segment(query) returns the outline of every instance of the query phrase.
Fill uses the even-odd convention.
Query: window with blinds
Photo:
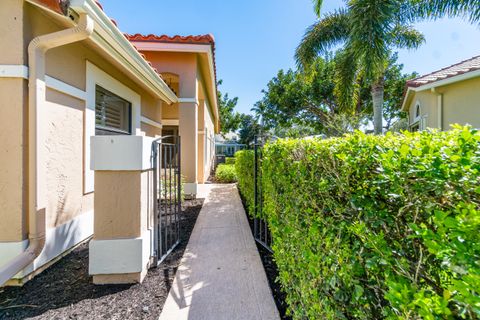
[[[126,100],[99,86],[96,86],[96,103],[95,107],[96,129],[96,135],[120,135],[122,134],[127,135],[131,134],[131,110],[132,108],[131,103]]]

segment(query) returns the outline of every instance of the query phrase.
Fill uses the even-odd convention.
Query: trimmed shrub
[[[237,181],[236,170],[235,172],[235,167],[234,165],[226,164],[219,164],[217,168],[216,167],[215,177],[216,181],[223,183],[233,183]]]
[[[225,160],[225,164],[234,165],[235,163],[235,158],[233,157],[226,157]]]
[[[240,150],[235,155],[235,167],[237,175],[238,181],[238,187],[242,195],[245,200],[247,206],[247,210],[249,214],[253,214],[254,210],[254,150]]]
[[[453,131],[393,134],[374,136],[357,133],[345,137],[326,140],[280,140],[265,147],[262,167],[265,204],[265,211],[272,232],[274,256],[279,269],[279,279],[286,294],[290,312],[295,319],[477,319],[480,315],[480,133],[473,129],[456,127]],[[242,177],[253,171],[253,166],[245,167],[237,158],[237,170]],[[250,192],[250,183],[242,179],[242,192]]]

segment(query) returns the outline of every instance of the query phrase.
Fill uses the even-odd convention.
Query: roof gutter
[[[80,14],[77,26],[71,28],[37,37],[32,40],[28,47],[29,68],[28,115],[28,125],[29,129],[28,138],[28,216],[29,228],[28,232],[29,244],[25,251],[0,268],[0,286],[4,284],[19,272],[33,262],[41,253],[45,245],[46,217],[45,213],[46,201],[45,189],[42,185],[46,181],[44,164],[45,160],[43,148],[45,139],[45,133],[41,126],[45,123],[43,116],[43,109],[46,101],[45,72],[45,56],[48,50],[86,39],[91,36],[94,28],[94,21],[85,14]]]
[[[170,104],[178,102],[178,98],[175,94],[136,49],[99,6],[92,0],[71,0],[70,6],[70,10],[78,14],[87,14],[95,21],[95,29],[90,39],[97,45],[104,50],[121,66],[124,71],[135,79],[152,95]]]

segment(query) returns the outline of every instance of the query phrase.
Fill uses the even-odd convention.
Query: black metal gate
[[[164,136],[154,141],[152,147],[152,158],[154,170],[153,184],[154,206],[154,224],[155,228],[154,239],[154,256],[156,265],[160,264],[179,242],[180,236],[180,218],[182,197],[181,172],[181,152],[180,137],[176,136]]]
[[[263,198],[262,175],[262,169],[261,165],[263,148],[267,138],[266,136],[255,136],[254,145],[254,203],[255,207],[254,218],[254,227],[253,234],[256,241],[268,250],[271,251],[272,237],[263,212]]]

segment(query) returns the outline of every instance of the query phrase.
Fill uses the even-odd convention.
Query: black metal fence
[[[263,148],[265,143],[269,138],[266,136],[255,136],[254,145],[254,205],[255,209],[254,216],[254,228],[253,233],[255,240],[265,248],[271,252],[272,237],[263,211],[263,201],[262,168],[261,164],[263,157]]]
[[[160,264],[165,258],[176,246],[179,242],[180,236],[180,218],[182,197],[181,180],[181,152],[180,137],[176,136],[164,136],[154,141],[152,147],[152,159],[154,170],[153,184],[154,206],[154,224],[155,228],[154,239],[154,256],[156,265]]]

